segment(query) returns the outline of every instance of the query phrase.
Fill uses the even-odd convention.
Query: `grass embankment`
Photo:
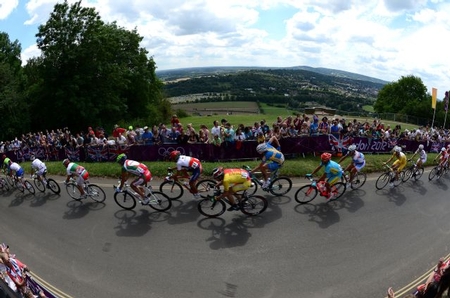
[[[281,174],[293,177],[303,177],[305,174],[310,173],[318,166],[320,160],[318,156],[308,156],[306,157],[286,160],[285,164],[281,170]],[[92,177],[103,177],[116,178],[120,176],[120,167],[117,163],[111,162],[99,162],[95,163],[81,162],[80,164],[86,167]],[[227,168],[241,168],[244,164],[253,167],[257,165],[260,161],[235,161],[231,162],[223,162],[219,163],[207,162],[202,163],[204,170],[204,176],[209,176],[213,168],[220,166]],[[366,154],[366,166],[364,170],[367,173],[383,171],[382,163],[387,160],[392,155],[384,154]],[[154,177],[163,178],[167,173],[167,167],[176,165],[174,162],[159,162],[143,161],[150,169]],[[65,175],[65,169],[60,161],[56,162],[46,162],[49,175]],[[437,154],[429,153],[426,166],[430,166],[434,165],[433,160]],[[26,172],[30,173],[31,169],[30,162],[25,162],[21,164]],[[351,161],[348,157],[342,164],[345,166]],[[337,161],[339,157],[334,157],[333,160]],[[408,154],[409,158],[413,155]]]

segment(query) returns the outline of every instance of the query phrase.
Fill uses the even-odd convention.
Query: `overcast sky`
[[[438,88],[438,99],[442,99],[446,90],[450,90],[450,40],[450,1],[444,0],[274,0],[83,0],[82,5],[95,7],[105,22],[117,21],[118,25],[130,29],[136,28],[144,39],[142,44],[154,58],[159,70],[204,66],[255,66],[278,67],[305,66],[330,68],[348,71],[390,81],[397,81],[403,76],[413,75],[421,78],[431,94],[431,87]],[[22,46],[22,58],[24,62],[29,58],[40,54],[35,45],[38,26],[47,21],[57,0],[0,0],[0,30],[8,33],[11,40],[18,40]]]

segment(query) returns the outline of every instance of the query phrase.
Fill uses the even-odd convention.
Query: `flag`
[[[436,88],[432,88],[432,109],[436,109],[436,104],[437,94],[437,90]]]
[[[449,98],[449,92],[447,91],[445,92],[444,105],[444,109],[447,113],[448,110]]]

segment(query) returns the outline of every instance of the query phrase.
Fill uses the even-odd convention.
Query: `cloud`
[[[19,3],[19,1],[17,0],[0,0],[0,20],[7,19],[9,15],[13,12],[14,9],[16,9]]]

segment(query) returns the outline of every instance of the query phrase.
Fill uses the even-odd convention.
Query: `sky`
[[[158,70],[211,66],[236,66],[287,67],[300,66],[321,67],[348,71],[392,82],[398,81],[403,76],[413,75],[422,79],[430,94],[433,87],[438,89],[438,100],[442,100],[446,90],[450,90],[450,54],[450,0],[214,0],[82,0],[82,6],[94,7],[104,22],[116,21],[118,25],[130,30],[135,28],[143,38],[142,45],[155,60]],[[22,60],[24,65],[29,58],[41,55],[35,44],[39,25],[46,22],[56,3],[63,1],[47,0],[0,0],[0,31],[8,33],[11,41],[18,40],[22,47]]]

